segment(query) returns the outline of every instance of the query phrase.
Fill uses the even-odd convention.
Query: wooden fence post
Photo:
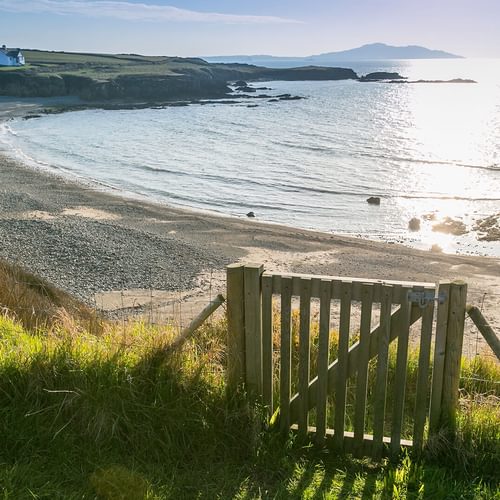
[[[231,264],[226,268],[227,276],[227,319],[228,323],[227,354],[227,383],[229,391],[236,391],[238,387],[246,381],[245,352],[245,327],[244,266],[240,264]]]
[[[467,308],[467,312],[469,316],[476,326],[492,350],[495,354],[498,360],[500,361],[500,340],[480,311],[476,306],[469,305]]]
[[[438,294],[440,298],[437,309],[436,332],[434,350],[434,357],[432,373],[431,394],[429,417],[429,430],[431,435],[439,432],[441,424],[441,413],[443,394],[443,386],[446,349],[446,340],[448,324],[450,289],[451,283],[443,283],[439,285]]]
[[[466,307],[467,285],[462,282],[458,281],[451,283],[449,291],[449,301],[444,366],[442,392],[440,427],[448,430],[454,433],[456,426],[456,413],[458,405],[461,363]]]
[[[244,329],[245,333],[245,353],[246,383],[247,391],[257,397],[261,397],[263,392],[262,331],[261,282],[261,276],[264,270],[263,265],[251,265],[249,264],[244,266],[244,299],[245,317],[244,321],[245,325]]]

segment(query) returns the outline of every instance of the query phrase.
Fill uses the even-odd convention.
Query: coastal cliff
[[[77,96],[88,101],[127,100],[159,100],[213,98],[223,97],[229,93],[228,82],[239,80],[251,81],[278,80],[333,80],[354,79],[358,77],[353,70],[344,68],[330,68],[314,66],[286,69],[274,69],[242,64],[211,64],[201,59],[171,58],[149,58],[141,56],[108,56],[89,54],[74,54],[33,51],[25,51],[29,65],[21,70],[0,71],[0,95],[18,97],[34,97]]]

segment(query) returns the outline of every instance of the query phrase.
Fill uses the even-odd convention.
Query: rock
[[[498,213],[477,221],[473,228],[475,230],[482,233],[478,238],[479,241],[500,241],[500,213]]]
[[[460,83],[470,84],[473,83],[473,84],[477,83],[477,81],[470,79],[454,78],[456,79],[446,80],[426,80],[422,79],[408,82],[409,83]]]
[[[246,214],[247,216],[247,217],[251,218],[255,218],[255,213],[252,211],[251,211]]]
[[[409,221],[408,226],[411,231],[419,231],[421,227],[421,222],[420,218],[416,217],[414,217]]]
[[[403,80],[407,77],[400,76],[398,72],[372,72],[359,78],[359,82],[375,82],[383,80]]]
[[[248,86],[247,82],[246,82],[242,80],[235,81],[233,85],[236,87],[246,87]]]
[[[358,75],[353,70],[348,68],[332,67],[309,66],[304,67],[288,68],[260,68],[251,75],[252,80],[259,80],[276,81],[280,80],[287,81],[316,81],[357,79]]]
[[[300,96],[294,96],[288,95],[284,97],[280,97],[279,100],[285,101],[289,101],[298,100],[304,99],[304,97]]]
[[[440,222],[432,226],[432,230],[435,232],[440,232],[457,236],[463,235],[468,232],[466,225],[461,221],[453,219],[449,217],[447,217]]]
[[[430,212],[432,213],[425,214],[421,217],[425,220],[428,221],[432,221],[436,220],[436,213],[434,212]]]
[[[252,87],[248,86],[240,86],[235,88],[235,91],[241,92],[254,93],[256,92],[256,89]]]
[[[430,249],[431,252],[437,253],[441,253],[443,252],[442,248],[438,245],[437,244],[433,244]]]
[[[375,205],[380,205],[381,201],[380,197],[376,197],[372,196],[366,200],[368,204]]]

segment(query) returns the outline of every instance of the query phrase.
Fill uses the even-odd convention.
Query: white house
[[[25,65],[25,59],[20,49],[9,49],[4,45],[0,47],[0,66],[21,66]]]

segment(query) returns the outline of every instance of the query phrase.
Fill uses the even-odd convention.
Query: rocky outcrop
[[[359,82],[376,82],[386,80],[403,80],[406,78],[395,72],[372,72],[359,78]]]
[[[429,83],[465,83],[467,84],[472,83],[477,83],[477,81],[470,79],[454,78],[456,79],[444,80],[427,80],[423,79],[410,81],[406,80],[392,80],[388,82],[390,83],[410,83],[408,84]]]
[[[445,217],[442,221],[432,226],[432,231],[437,232],[459,236],[466,234],[468,231],[466,225],[462,221],[454,219],[450,217]]]
[[[495,214],[477,221],[473,229],[479,233],[478,240],[481,241],[500,241],[500,212],[497,214]]]
[[[255,75],[252,75],[252,79],[255,78],[263,80],[285,80],[290,81],[299,80],[311,80],[315,81],[326,80],[340,80],[357,79],[358,75],[351,69],[346,68],[311,66],[305,66],[307,67],[302,67],[286,69],[272,69],[262,68],[257,71]]]

